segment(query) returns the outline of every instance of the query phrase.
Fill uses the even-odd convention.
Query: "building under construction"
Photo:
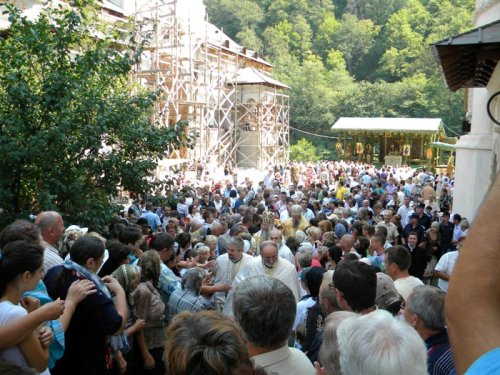
[[[228,165],[243,167],[265,168],[288,161],[289,143],[289,101],[284,92],[288,87],[271,77],[272,66],[256,53],[234,42],[223,31],[207,21],[206,10],[202,0],[179,1],[175,0],[136,0],[133,14],[136,30],[144,36],[149,34],[150,40],[134,73],[142,85],[161,92],[161,97],[156,105],[154,121],[160,126],[173,126],[181,120],[187,121],[186,136],[189,140],[189,146],[170,150],[170,163],[199,160],[204,165],[214,164],[219,166]]]
[[[289,107],[288,96],[283,93],[289,87],[271,78],[272,66],[255,52],[237,44],[221,30],[207,21],[207,12],[202,0],[101,0],[102,17],[109,23],[131,20],[140,38],[146,37],[150,40],[135,70],[135,78],[141,85],[161,93],[154,112],[154,121],[159,126],[173,126],[181,120],[188,122],[186,133],[189,146],[168,150],[171,159],[163,163],[158,172],[161,176],[169,166],[186,162],[200,161],[204,165],[252,167],[261,169],[288,161],[289,145]],[[42,0],[14,0],[24,13],[34,18],[46,3]],[[66,0],[53,0],[52,4],[67,4]],[[1,19],[3,27],[8,27],[8,21]]]

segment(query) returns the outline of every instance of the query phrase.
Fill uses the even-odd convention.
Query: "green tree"
[[[11,28],[0,39],[0,206],[4,223],[29,212],[51,209],[60,210],[70,222],[102,229],[112,215],[111,199],[121,190],[149,192],[154,186],[151,176],[158,163],[169,147],[181,145],[183,126],[179,125],[174,129],[154,126],[151,122],[152,106],[157,99],[155,94],[130,85],[131,68],[139,56],[142,43],[113,32],[100,23],[91,6],[77,6],[43,10],[36,21],[31,21],[21,15],[19,10],[9,5],[7,9]]]
[[[334,13],[327,13],[319,25],[315,38],[313,42],[315,52],[324,59],[329,51],[334,48],[334,42],[333,37],[340,28],[341,26],[340,22],[336,19]]]
[[[427,46],[424,46],[424,36],[414,29],[412,18],[426,18],[424,17],[418,17],[407,9],[404,9],[391,16],[386,26],[389,37],[387,39],[387,45],[390,46],[383,55],[380,61],[381,67],[381,71],[386,73],[385,78],[392,80],[396,80],[415,73],[412,69],[413,64]]]
[[[302,138],[298,140],[298,142],[290,147],[290,159],[294,161],[305,162],[316,161],[320,159],[320,155],[318,155],[317,149],[312,143],[307,140]]]
[[[267,27],[263,33],[264,47],[264,52],[267,57],[275,66],[274,72],[281,78],[289,76],[290,72],[298,65],[298,58],[291,53],[290,48],[291,40],[287,30],[291,29],[291,25],[287,22],[279,25]]]
[[[256,51],[261,52],[263,47],[262,42],[253,28],[248,27],[237,33],[236,37],[241,44],[248,48]]]
[[[263,21],[264,15],[260,6],[253,1],[249,0],[241,0],[237,1],[229,0],[204,0],[209,10],[210,22],[224,28],[224,32],[232,38],[236,38],[239,32],[248,28],[253,29],[261,22]]]
[[[404,2],[403,0],[352,0],[346,5],[346,10],[350,13],[354,14],[361,19],[371,19],[376,25],[383,25],[391,15],[401,8]]]
[[[290,97],[291,103],[291,108],[292,124],[297,124],[302,129],[320,133],[329,131],[329,125],[333,120],[331,112],[331,107],[334,102],[335,92],[328,83],[327,79],[327,71],[323,65],[321,59],[317,56],[311,55],[300,68],[300,72],[294,76],[295,79]]]
[[[357,67],[370,50],[374,44],[376,36],[377,36],[381,27],[375,26],[371,20],[359,20],[355,15],[345,14],[342,18],[341,25],[336,31],[333,36],[334,48],[342,52],[347,65],[347,68],[350,73],[355,75]]]

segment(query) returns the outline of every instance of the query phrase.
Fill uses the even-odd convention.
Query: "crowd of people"
[[[330,374],[457,374],[445,318],[445,306],[450,278],[469,231],[469,221],[453,211],[453,177],[424,170],[341,161],[292,165],[267,170],[256,182],[249,178],[240,181],[229,172],[221,180],[181,180],[172,193],[176,203],[154,206],[152,201],[135,196],[131,205],[111,223],[106,237],[74,224],[66,228],[60,212],[40,212],[33,222],[17,220],[0,232],[0,374]]]

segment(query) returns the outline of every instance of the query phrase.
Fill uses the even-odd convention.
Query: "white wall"
[[[470,97],[472,104],[471,133],[461,137],[457,145],[456,167],[455,174],[455,188],[453,192],[454,202],[453,211],[462,215],[470,220],[474,220],[478,209],[484,198],[499,168],[498,157],[500,153],[500,126],[495,126],[487,114],[487,103],[490,97],[500,89],[500,68],[498,64],[487,87],[471,89]],[[476,0],[476,14],[474,20],[476,28],[500,19],[500,0]],[[500,120],[500,99],[492,103],[492,111]]]

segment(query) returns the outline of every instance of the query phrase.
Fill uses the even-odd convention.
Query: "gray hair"
[[[238,237],[231,237],[227,243],[226,247],[227,249],[227,246],[233,246],[235,247],[237,251],[242,252],[244,249],[244,242],[242,238]]]
[[[270,246],[275,248],[276,252],[278,252],[278,246],[275,242],[270,240],[265,240],[267,241],[261,241],[259,245],[259,250],[261,254],[263,249],[266,246]]]
[[[312,248],[309,246],[300,246],[296,255],[296,260],[298,264],[301,268],[309,267],[311,266],[312,256]]]
[[[303,241],[307,240],[307,236],[305,232],[301,230],[297,230],[294,236],[297,240],[300,243],[305,242]]]
[[[328,374],[341,374],[341,370],[339,360],[339,349],[337,335],[338,328],[342,322],[348,318],[359,316],[356,313],[347,311],[336,311],[326,317],[324,325],[324,330],[323,341],[319,353],[319,359],[322,365],[326,370]]]
[[[217,236],[211,235],[207,235],[205,238],[205,244],[208,245],[213,244],[211,243],[216,243],[218,239]]]
[[[233,306],[234,316],[236,321],[242,328],[250,342],[256,346],[263,348],[277,348],[285,344],[291,332],[292,326],[294,322],[296,313],[296,303],[294,295],[290,288],[286,286],[283,282],[277,279],[262,275],[248,278],[242,281],[236,288],[234,295]]]
[[[198,256],[201,254],[210,252],[210,248],[201,242],[197,244],[196,244],[194,248],[191,250],[191,254],[190,254],[193,258]]]
[[[340,350],[339,363],[343,375],[352,375],[405,374],[410,368],[413,375],[427,375],[427,351],[423,341],[417,332],[410,325],[395,318],[388,311],[378,310],[367,315],[348,318],[341,323],[337,331],[338,346]]]
[[[302,207],[299,205],[293,205],[291,208],[291,214],[296,214],[296,215],[300,214],[301,216],[302,212]]]
[[[406,303],[406,307],[410,313],[415,314],[422,320],[424,327],[430,330],[437,331],[443,329],[445,326],[445,308],[444,306],[446,293],[438,288],[433,286],[426,285],[422,285],[414,288],[412,292],[408,297]]]
[[[195,294],[198,295],[200,291],[202,284],[203,278],[203,274],[201,270],[197,268],[189,268],[183,276],[181,282],[181,287],[183,290],[190,291]]]

